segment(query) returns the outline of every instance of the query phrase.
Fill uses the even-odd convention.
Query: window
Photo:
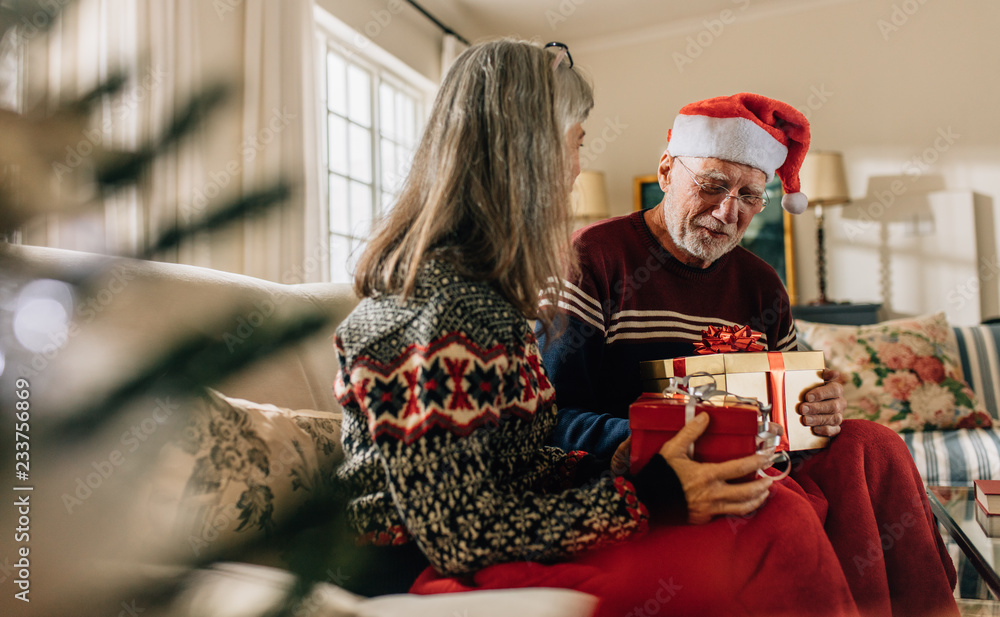
[[[405,77],[399,73],[413,72],[407,68],[397,72],[386,66],[385,52],[379,57],[360,53],[329,32],[326,38],[325,74],[326,88],[327,159],[330,274],[332,282],[346,283],[352,280],[354,266],[378,216],[389,209],[398,196],[412,159],[433,85],[423,78]],[[369,43],[362,51],[375,46]]]

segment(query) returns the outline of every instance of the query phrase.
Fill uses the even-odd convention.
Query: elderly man
[[[751,326],[768,350],[795,350],[797,343],[788,297],[774,269],[738,245],[753,216],[768,206],[763,187],[776,173],[786,190],[781,206],[795,214],[804,210],[807,198],[798,191],[798,170],[809,144],[808,121],[790,105],[758,95],[745,93],[693,103],[679,112],[656,170],[664,200],[653,209],[599,222],[578,232],[574,240],[580,259],[580,275],[568,285],[559,307],[566,319],[565,333],[549,341],[539,334],[546,368],[556,389],[559,419],[552,441],[564,450],[582,450],[620,463],[628,458],[628,406],[640,394],[640,361],[694,355],[694,345],[708,326]],[[842,420],[845,404],[835,371],[824,372],[825,383],[809,391],[795,407],[801,422],[816,434],[833,437],[829,448],[798,456],[787,484],[807,499],[826,530],[862,614],[956,614],[951,594],[956,575],[936,529],[920,479],[902,441],[889,429],[866,421]],[[696,463],[679,449],[661,465],[669,498],[687,505],[689,523],[705,523],[718,515],[744,512],[756,506],[734,480],[734,467]],[[906,533],[891,535],[903,525]]]

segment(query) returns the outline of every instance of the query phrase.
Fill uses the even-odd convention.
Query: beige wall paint
[[[937,176],[943,189],[972,190],[1000,202],[1000,78],[1000,37],[996,36],[1000,4],[991,0],[881,0],[814,2],[782,11],[756,7],[752,0],[734,1],[731,15],[713,14],[667,30],[632,33],[628,36],[569,42],[577,62],[590,73],[596,88],[596,106],[587,125],[587,167],[606,172],[612,213],[621,214],[632,210],[632,176],[652,173],[666,142],[666,133],[678,108],[700,98],[751,90],[787,101],[809,115],[813,129],[813,148],[841,150],[846,156],[851,191],[856,200],[864,202],[868,178],[877,175]],[[796,220],[800,298],[808,299],[817,295],[813,262],[814,217],[808,212]],[[829,295],[838,300],[879,301],[850,283],[852,278],[877,276],[877,263],[867,272],[837,270],[837,245],[830,246]]]
[[[317,0],[317,4],[364,36],[349,43],[361,49],[370,41],[398,58],[415,70],[437,84],[440,80],[442,33],[435,25],[401,0]]]

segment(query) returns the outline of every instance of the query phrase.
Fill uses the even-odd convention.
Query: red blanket
[[[430,568],[414,583],[411,592],[422,594],[523,587],[559,587],[589,592],[600,599],[596,615],[623,617],[645,615],[901,615],[958,616],[951,593],[956,575],[937,530],[919,477],[904,444],[894,432],[873,423],[848,421],[830,448],[799,460],[792,477],[774,486],[766,504],[749,517],[720,517],[706,525],[663,527],[623,545],[578,556],[573,562],[548,565],[526,562],[499,564],[482,569],[469,580],[440,577]]]
[[[828,451],[821,451],[804,461],[792,475],[805,492],[815,501],[824,500],[829,504],[824,521],[827,534],[837,554],[859,609],[865,616],[914,615],[959,615],[952,594],[956,581],[956,572],[939,533],[922,481],[905,445],[895,432],[879,424],[862,421],[844,421],[840,435],[832,440]]]

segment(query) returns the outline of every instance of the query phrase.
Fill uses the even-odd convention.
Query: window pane
[[[331,170],[346,175],[348,172],[347,151],[348,153],[347,130],[347,121],[335,115],[328,114],[329,134],[329,166]]]
[[[409,168],[412,162],[412,151],[402,146],[396,146],[396,168],[398,176],[401,178],[405,177],[405,173],[409,171]],[[401,187],[391,188],[394,192],[398,192]]]
[[[399,126],[397,141],[404,142],[408,134],[408,130],[404,110],[404,103],[406,96],[401,92],[396,92],[393,98],[393,104],[395,113]]]
[[[381,83],[379,91],[380,121],[380,134],[390,138],[397,139],[397,135],[396,116],[393,103],[394,99],[393,90],[387,83]]]
[[[350,183],[350,216],[351,234],[359,236],[365,236],[369,234],[371,227],[372,214],[373,208],[371,186],[358,182],[352,180]]]
[[[366,71],[354,65],[350,65],[347,70],[348,78],[349,111],[348,118],[366,127],[371,125],[371,77]]]
[[[395,204],[397,198],[395,195],[388,193],[382,193],[381,198],[382,199],[381,206],[380,214],[384,214],[390,211]]]
[[[361,255],[363,253],[366,243],[366,241],[356,238],[351,238],[350,243],[350,251],[347,257],[346,268],[352,278]]]
[[[397,191],[398,176],[396,158],[396,145],[390,140],[383,138],[380,143],[381,165],[381,181],[383,190],[393,192]]]
[[[347,234],[350,230],[348,184],[346,179],[336,174],[330,174],[329,183],[329,220],[331,232]]]
[[[328,52],[327,59],[327,77],[328,105],[329,109],[343,116],[347,116],[346,77],[346,64],[343,59],[339,55],[332,52]]]
[[[371,136],[371,131],[354,124],[349,125],[349,145],[350,177],[366,182],[372,182]]]
[[[398,122],[401,128],[399,141],[404,144],[411,147],[416,143],[416,115],[415,101],[410,97],[401,93],[398,95],[399,107],[399,117]]]
[[[351,283],[351,278],[348,268],[348,256],[350,252],[350,242],[348,238],[343,236],[331,235],[330,240],[330,266],[331,282],[338,283]]]

